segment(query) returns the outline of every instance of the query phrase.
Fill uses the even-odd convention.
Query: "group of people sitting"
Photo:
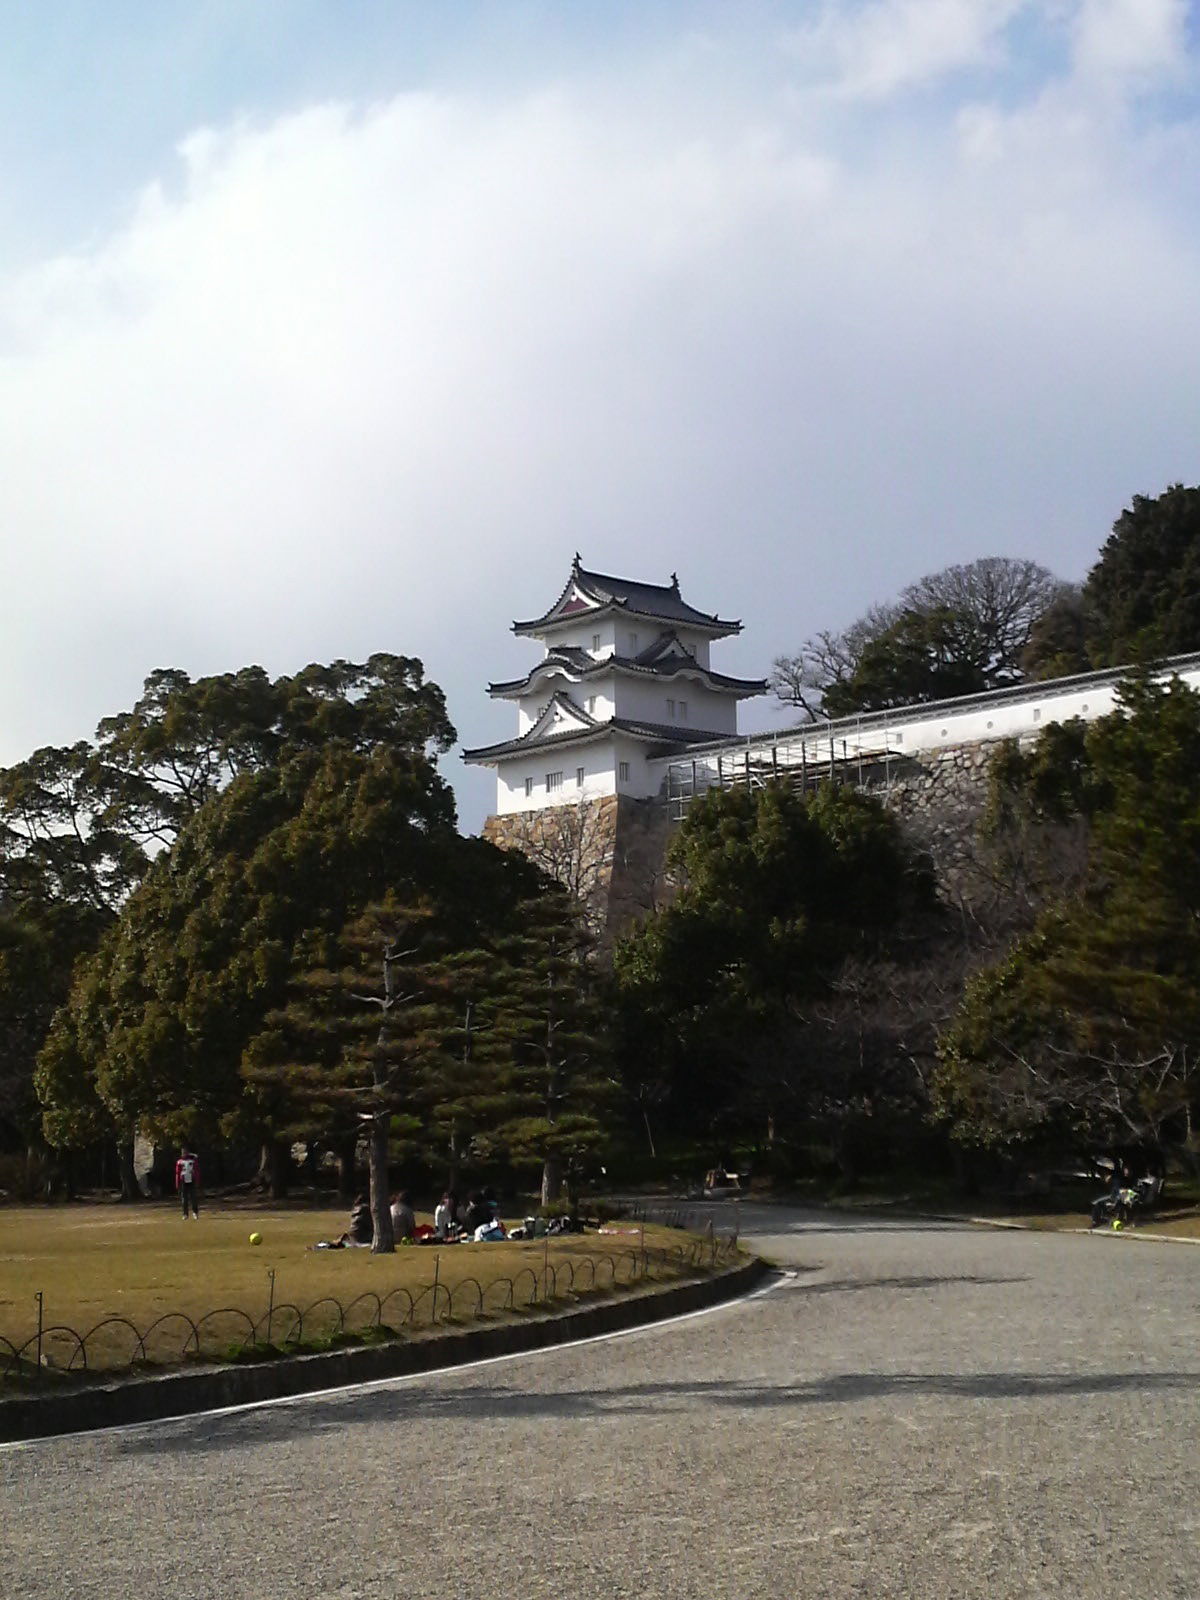
[[[445,1192],[435,1209],[433,1224],[418,1224],[409,1193],[401,1190],[392,1197],[390,1211],[394,1239],[397,1243],[454,1242],[464,1241],[491,1242],[509,1237],[499,1214],[499,1206],[493,1190],[472,1191],[460,1216],[458,1196],[452,1191]],[[374,1224],[368,1196],[360,1192],[354,1199],[348,1228],[337,1240],[323,1241],[315,1247],[322,1249],[371,1247],[374,1235]]]
[[[1132,1168],[1127,1160],[1119,1156],[1112,1159],[1110,1184],[1107,1190],[1093,1202],[1091,1210],[1091,1228],[1103,1226],[1107,1222],[1124,1225],[1132,1221],[1135,1211],[1152,1209],[1161,1196],[1164,1182],[1162,1173],[1149,1172],[1135,1180]]]

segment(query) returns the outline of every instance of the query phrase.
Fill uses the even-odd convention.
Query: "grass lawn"
[[[256,1326],[262,1340],[274,1272],[273,1342],[281,1343],[295,1332],[295,1308],[302,1313],[305,1340],[363,1328],[378,1320],[399,1328],[417,1300],[414,1326],[427,1327],[432,1320],[434,1279],[453,1296],[438,1295],[438,1320],[471,1321],[477,1314],[501,1315],[543,1297],[546,1263],[557,1270],[558,1294],[581,1293],[627,1284],[637,1275],[642,1232],[632,1223],[613,1224],[623,1232],[505,1243],[398,1247],[395,1254],[374,1256],[367,1250],[314,1251],[313,1242],[338,1237],[346,1225],[346,1211],[205,1204],[199,1221],[182,1222],[174,1203],[159,1202],[129,1207],[112,1204],[0,1208],[0,1336],[19,1347],[37,1330],[37,1292],[44,1295],[44,1327],[63,1324],[83,1335],[107,1318],[127,1318],[143,1335],[155,1320],[180,1311],[202,1327],[201,1349],[210,1356],[226,1352]],[[87,1340],[88,1368],[123,1367],[140,1354],[131,1331],[117,1324]],[[148,1359],[178,1362],[191,1335],[187,1322],[173,1317],[161,1324],[147,1344]],[[647,1224],[644,1235],[652,1274],[670,1275],[666,1262],[656,1269],[653,1252],[678,1247],[688,1236]],[[67,1335],[51,1335],[43,1345],[52,1365],[66,1367],[77,1345]],[[248,1243],[251,1232],[262,1233],[261,1246]],[[8,1352],[0,1343],[0,1369]]]
[[[1200,1239],[1200,1208],[1193,1205],[1173,1205],[1169,1203],[1157,1212],[1139,1217],[1123,1231],[1131,1235],[1142,1233],[1155,1236]],[[1025,1211],[1010,1207],[975,1213],[979,1215],[995,1215],[998,1219],[1018,1222],[1032,1229],[1047,1231],[1065,1231],[1091,1228],[1090,1212],[1061,1212]]]

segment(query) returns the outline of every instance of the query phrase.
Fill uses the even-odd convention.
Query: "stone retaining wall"
[[[502,848],[519,848],[578,895],[606,943],[670,899],[673,889],[664,872],[665,852],[676,823],[665,801],[606,796],[601,799],[488,819],[483,835]],[[953,895],[968,891],[978,825],[987,801],[989,764],[1003,741],[995,738],[966,744],[948,745],[891,761],[885,770],[875,769],[865,787],[899,816],[913,843],[930,856],[942,888]]]
[[[911,840],[931,857],[940,885],[951,892],[965,887],[975,860],[977,830],[988,798],[988,768],[1002,741],[991,740],[931,750],[909,758],[893,769],[888,787],[874,791],[888,808],[897,814]]]

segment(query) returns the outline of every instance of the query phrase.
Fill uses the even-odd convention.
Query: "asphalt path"
[[[0,1591],[7,1599],[344,1600],[400,1596],[447,1600],[721,1600],[725,1597],[1069,1597],[1074,1600],[1200,1596],[1200,1249],[1117,1236],[1054,1235],[741,1207],[743,1233],[792,1273],[767,1293],[685,1320],[583,1345],[239,1412],[0,1448]]]

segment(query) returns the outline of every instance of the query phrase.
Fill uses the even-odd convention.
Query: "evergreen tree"
[[[578,906],[567,893],[552,891],[522,906],[519,932],[495,945],[496,966],[482,1008],[493,1034],[493,1063],[487,1067],[474,1107],[480,1123],[491,1123],[483,1142],[519,1163],[540,1162],[542,1205],[558,1201],[565,1185],[573,1199],[583,1165],[605,1143],[605,1113],[613,1097],[597,974],[592,963],[593,947]]]
[[[960,1012],[943,1034],[933,1088],[935,1109],[962,1143],[1003,1144],[1038,1138],[1167,1142],[1188,1137],[1200,1084],[1195,1065],[1200,1016],[1200,696],[1177,681],[1165,685],[1139,675],[1122,686],[1118,710],[1088,727],[1049,729],[1032,753],[1008,752],[1002,767],[1006,814],[1038,818],[1053,829],[1075,814],[1087,828],[1087,856],[1081,881],[1047,902],[1029,934],[969,985]]]
[[[215,1132],[225,1117],[256,1108],[238,1068],[268,1014],[284,1007],[298,959],[324,960],[325,944],[390,890],[409,903],[425,895],[459,922],[463,944],[479,943],[474,928],[526,890],[533,868],[455,832],[452,799],[424,747],[429,725],[422,709],[413,721],[412,743],[352,738],[296,749],[283,762],[242,773],[195,812],[172,847],[158,857],[77,979],[43,1051],[38,1076],[48,1138],[68,1143],[96,1124],[98,1108],[122,1141],[138,1126],[168,1139]],[[268,1167],[280,1167],[271,1114],[261,1119]],[[398,707],[382,724],[400,731],[406,720]]]
[[[277,1133],[313,1134],[340,1130],[367,1137],[374,1252],[390,1253],[394,1247],[388,1183],[391,1134],[419,1135],[451,1059],[457,1031],[454,980],[461,969],[429,960],[433,915],[428,905],[404,906],[391,894],[326,941],[324,964],[304,967],[294,979],[290,1004],[269,1016],[244,1053],[241,1072],[263,1113],[269,1108]]]
[[[693,805],[671,846],[669,863],[681,884],[676,900],[618,945],[614,959],[626,1090],[639,1099],[648,1070],[660,1079],[655,1096],[669,1104],[679,1125],[717,1137],[733,1128],[763,1129],[789,1104],[799,1119],[827,1094],[820,1067],[799,1043],[845,962],[883,958],[909,923],[932,915],[935,903],[931,873],[903,842],[896,819],[871,797],[827,784],[808,796],[776,784],[761,790],[715,790]]]
[[[1200,649],[1200,488],[1174,484],[1157,497],[1135,496],[1130,507],[1122,512],[1084,584],[1082,594],[1090,659],[1097,668],[1146,661]]]

